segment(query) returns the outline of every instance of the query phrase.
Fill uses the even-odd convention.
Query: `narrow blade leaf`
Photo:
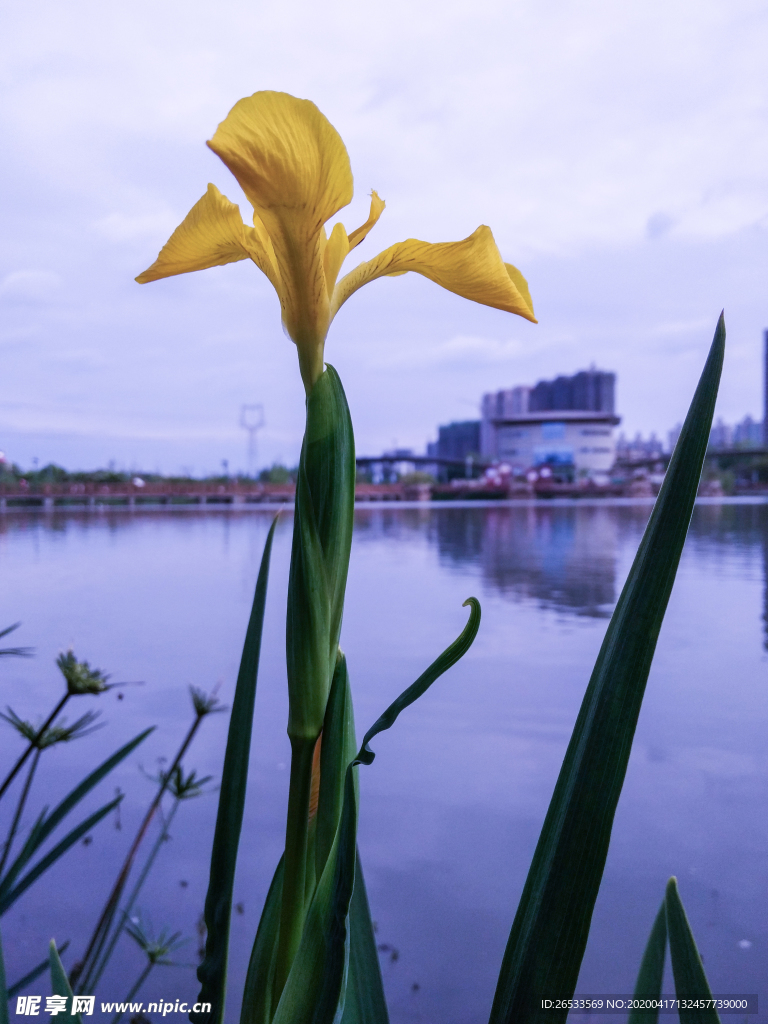
[[[665,903],[667,928],[669,936],[670,953],[677,997],[682,999],[697,1000],[707,1000],[712,998],[710,989],[703,966],[677,887],[677,880],[673,876],[667,884]],[[681,1024],[720,1024],[719,1016],[713,1007],[692,1009],[680,1008],[679,1013]]]
[[[389,1017],[385,999],[381,970],[374,934],[367,894],[358,849],[354,886],[349,915],[350,947],[348,973],[345,1004],[341,1024],[389,1024]]]
[[[10,1000],[44,973],[49,968],[50,962],[48,957],[37,965],[8,989],[8,999]],[[70,946],[70,940],[66,940],[57,950],[60,956]]]
[[[564,1022],[568,1012],[541,1010],[540,992],[562,999],[573,997],[610,840],[612,826],[653,655],[691,517],[708,440],[723,360],[725,329],[721,315],[708,358],[660,492],[628,578],[608,628],[575,725],[508,940],[490,1019],[492,1024]]]
[[[72,846],[123,800],[123,795],[121,794],[89,817],[74,829],[29,871],[13,889],[5,894],[0,902],[0,915],[4,914],[22,894],[28,888]]]
[[[135,737],[117,751],[92,772],[62,800],[50,815],[43,814],[32,830],[26,843],[6,874],[0,886],[0,902],[22,869],[57,826],[66,816],[92,789],[154,731],[154,727],[150,727]]]
[[[661,997],[667,940],[666,906],[663,902],[654,922],[642,960],[633,996],[636,1000],[657,999]],[[627,1024],[657,1024],[659,1013],[658,1007],[653,1009],[634,1009],[630,1012]]]
[[[279,931],[284,861],[281,857],[268,893],[260,920],[249,963],[244,990],[241,1012],[240,1024],[270,1024],[273,1016],[272,993]]]
[[[75,1024],[81,1024],[80,1014],[73,1014],[73,993],[59,956],[55,941],[51,939],[49,952],[52,988],[52,993],[67,998],[67,1012],[57,1016],[62,1022],[66,1021]]]
[[[190,1020],[220,1024],[224,1014],[229,936],[234,879],[245,801],[256,689],[271,550],[277,520],[277,516],[270,527],[262,557],[238,675],[230,722],[223,769],[211,860],[209,885],[205,905],[205,920],[207,931],[205,958],[196,972],[202,987],[197,1001],[211,1003],[211,1014],[190,1014]]]

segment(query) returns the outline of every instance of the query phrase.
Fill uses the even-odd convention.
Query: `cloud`
[[[21,270],[9,273],[0,282],[0,301],[10,304],[38,306],[54,301],[61,286],[62,280],[59,274],[50,271],[30,270]]]
[[[133,241],[137,239],[152,239],[170,235],[183,218],[175,215],[169,211],[164,211],[154,214],[130,215],[118,212],[109,214],[94,222],[93,226],[95,230],[109,240],[115,242]]]

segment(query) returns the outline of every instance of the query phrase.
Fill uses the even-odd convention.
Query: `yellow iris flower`
[[[253,228],[243,223],[239,210],[212,183],[159,253],[155,263],[135,279],[141,283],[250,258],[269,279],[279,297],[284,328],[298,348],[300,368],[307,394],[323,371],[324,342],[331,322],[343,303],[364,284],[380,277],[415,271],[458,295],[536,321],[526,281],[516,268],[503,262],[490,229],[483,225],[461,242],[434,244],[412,239],[393,245],[337,280],[344,260],[377,223],[385,205],[374,190],[371,195],[370,215],[365,223],[350,233],[338,222],[327,236],[324,224],[352,200],[353,182],[348,154],[339,134],[313,103],[279,92],[263,91],[238,101],[207,144],[232,172],[254,209]]]

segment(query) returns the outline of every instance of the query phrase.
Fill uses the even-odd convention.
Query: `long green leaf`
[[[710,1000],[712,996],[699,953],[678,891],[676,878],[672,877],[667,884],[665,901],[667,926],[671,959],[677,997],[681,999],[696,1000]],[[721,1024],[715,1008],[678,1009],[681,1024]]]
[[[0,902],[0,914],[4,914],[23,893],[74,844],[123,800],[122,794],[90,816],[74,829],[61,841],[26,874],[11,891],[6,893]]]
[[[666,915],[666,905],[664,900],[655,920],[645,949],[633,995],[633,999],[660,999],[662,990],[667,938]],[[659,1008],[653,1009],[634,1009],[630,1012],[627,1024],[658,1024]]]
[[[366,734],[358,754],[346,769],[341,817],[333,845],[306,916],[300,943],[271,1024],[340,1024],[344,1017],[350,955],[350,929],[354,926],[350,912],[353,891],[356,887],[358,798],[356,774],[358,763],[372,764],[375,756],[367,745],[374,736],[392,726],[400,713],[422,695],[434,681],[465,654],[475,637],[480,624],[480,605],[474,597],[463,603],[470,606],[469,621],[460,635],[407,690],[390,705]],[[365,976],[374,977],[370,957],[370,939],[363,928],[358,936],[357,961],[361,972],[355,984],[364,983]],[[372,1009],[380,1015],[360,1020],[372,1023],[387,1019],[382,991],[371,991]],[[364,923],[372,934],[366,899],[357,909],[355,920]],[[338,717],[343,718],[345,705],[340,701],[336,704]],[[346,674],[336,673],[340,693],[342,681],[346,685]],[[349,1011],[353,1015],[360,1007],[359,1003]]]
[[[46,959],[37,964],[33,969],[8,988],[8,998],[11,999],[24,990],[29,985],[44,973],[49,968],[50,962],[49,958]],[[68,940],[56,949],[60,956],[70,946],[70,940]]]
[[[352,699],[345,655],[339,650],[336,666],[323,724],[320,759],[320,785],[316,818],[315,854],[317,879],[321,877],[328,856],[331,850],[342,812],[346,769],[355,756],[357,750]]]
[[[52,989],[53,994],[66,997],[68,1013],[57,1015],[56,1020],[72,1022],[72,1024],[81,1024],[80,1014],[73,1014],[73,993],[59,956],[55,941],[51,940],[49,949]]]
[[[0,884],[0,903],[23,868],[56,827],[92,789],[154,731],[154,727],[149,727],[118,750],[92,772],[62,800],[49,816],[46,811],[40,816],[18,856],[9,869]]]
[[[351,897],[355,882],[356,842],[358,807],[355,776],[357,769],[355,762],[347,768],[342,816],[335,842],[307,913],[300,943],[271,1024],[337,1024],[343,1012],[349,952],[348,914]]]
[[[272,544],[277,521],[276,516],[269,530],[261,561],[250,618],[247,629],[230,720],[211,858],[209,885],[205,905],[205,919],[207,933],[205,957],[197,972],[201,987],[198,1002],[211,1003],[211,1014],[190,1014],[192,1021],[208,1021],[218,1024],[224,1019],[228,949],[233,890],[238,848],[244,811],[260,650]]]
[[[351,418],[342,385],[334,368],[329,364],[308,395],[306,425],[299,466],[288,594],[286,646],[289,695],[289,736],[314,741],[321,729],[335,666],[352,538],[356,466]]]
[[[349,914],[350,952],[345,1004],[341,1024],[390,1024],[385,998],[379,958],[376,945],[367,894],[358,850],[355,872],[355,879]]]
[[[9,1024],[9,1000],[10,996],[7,988],[2,943],[2,939],[0,936],[0,1024]]]
[[[541,1009],[540,993],[567,1000],[574,992],[607,854],[616,807],[620,796],[645,686],[690,520],[707,446],[723,360],[725,329],[721,315],[706,364],[660,492],[633,565],[608,628],[574,728],[509,937],[491,1013],[491,1024],[564,1022],[568,1012]]]
[[[281,906],[284,859],[281,857],[267,895],[251,954],[245,984],[240,1018],[241,1024],[270,1024],[273,1016],[273,989]]]
[[[353,527],[355,474],[354,436],[345,394],[336,371],[329,365],[312,387],[307,399],[307,418],[298,472],[286,622],[286,656],[289,698],[288,733],[292,745],[279,947],[275,975],[275,998],[282,992],[300,941],[309,900],[316,883],[315,858],[316,823],[310,821],[309,811],[314,753],[321,732],[335,669]]]

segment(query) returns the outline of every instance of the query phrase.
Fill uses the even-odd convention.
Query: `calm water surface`
[[[467,619],[463,600],[473,594],[483,603],[482,629],[471,652],[377,741],[375,765],[361,769],[360,841],[393,1024],[482,1024],[487,1018],[504,946],[539,831],[594,659],[648,516],[649,504],[606,504],[358,511],[342,640],[352,675],[359,735],[459,632]],[[0,627],[22,619],[16,642],[36,647],[35,659],[1,661],[2,705],[37,720],[62,692],[54,657],[68,647],[120,680],[143,680],[142,686],[78,700],[71,714],[98,707],[108,725],[100,732],[45,755],[25,825],[43,804],[59,799],[91,767],[148,724],[158,725],[151,738],[98,789],[87,808],[107,803],[118,786],[126,795],[119,815],[99,824],[88,846],[77,845],[1,922],[10,982],[44,956],[47,939],[73,940],[64,961],[69,966],[81,951],[153,787],[145,776],[173,754],[192,718],[187,686],[214,688],[230,704],[255,578],[270,516],[262,512],[57,514],[0,516]],[[768,504],[731,502],[698,504],[652,668],[579,985],[580,992],[631,992],[642,950],[669,876],[675,873],[715,992],[759,992],[768,1022],[768,808],[766,600]],[[235,892],[229,1019],[233,1019],[264,895],[281,852],[289,757],[283,625],[292,520],[287,512],[277,531],[265,626],[245,826]],[[180,929],[190,940],[176,955],[182,965],[195,965],[216,799],[213,792],[182,807],[139,907],[155,928]],[[228,716],[206,719],[185,765],[219,779]],[[141,996],[192,999],[197,990],[192,966],[156,968]],[[137,947],[127,938],[98,996],[121,1000],[143,964]],[[2,763],[16,758],[22,742],[2,723]]]

